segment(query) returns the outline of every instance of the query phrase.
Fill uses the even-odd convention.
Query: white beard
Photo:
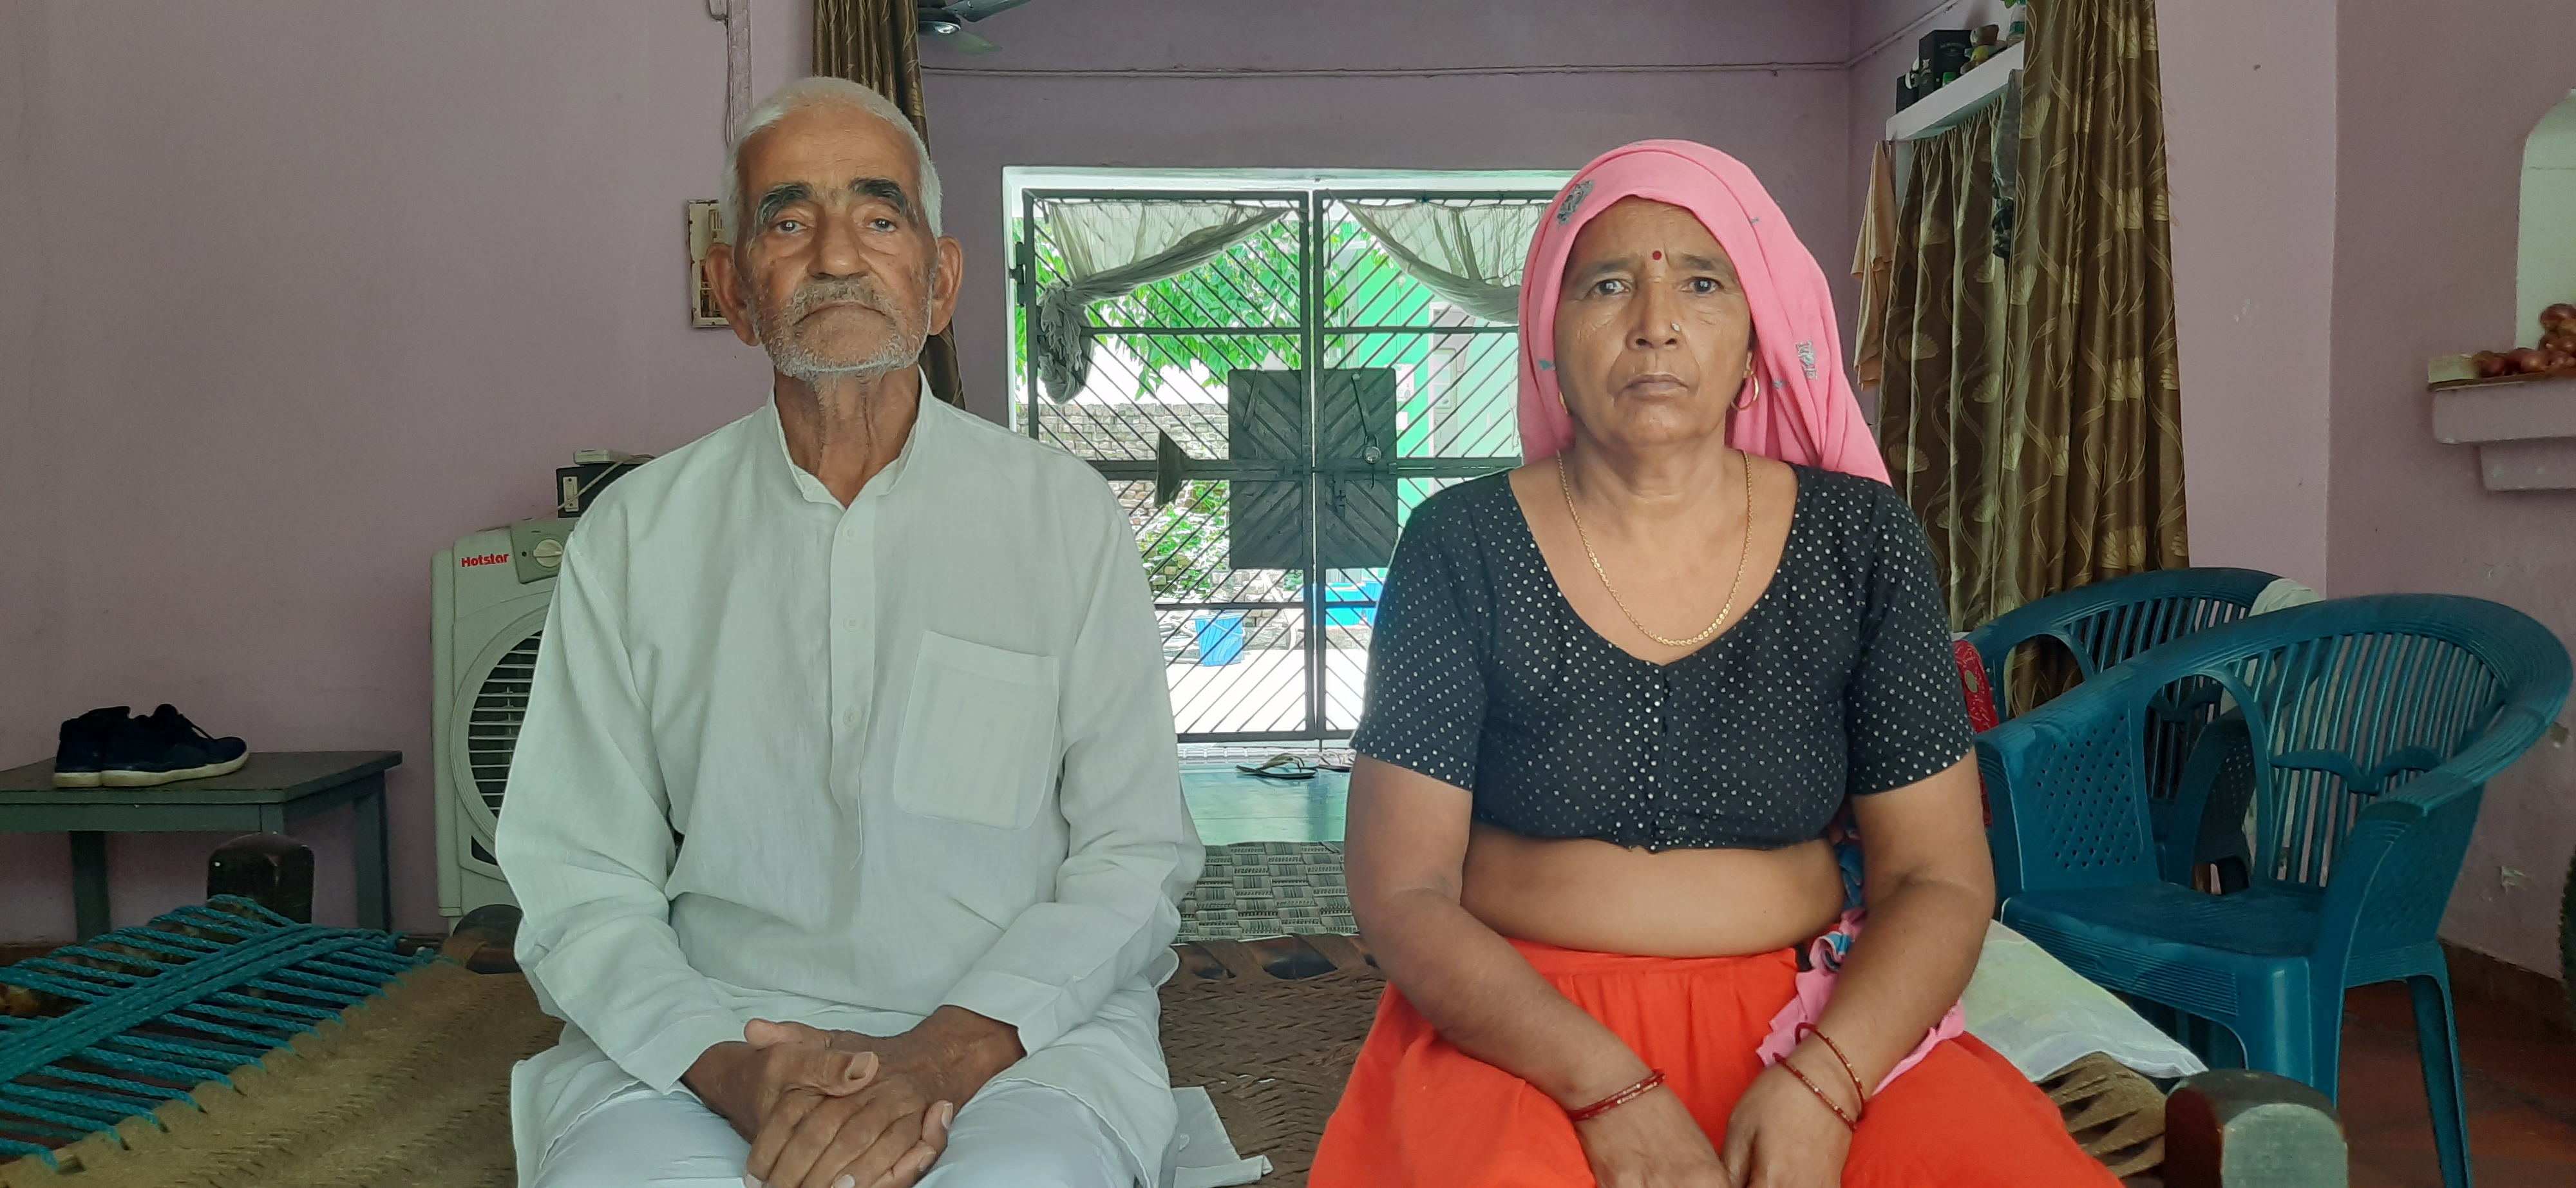
[[[752,321],[754,334],[781,374],[811,385],[826,380],[842,379],[873,380],[915,363],[924,349],[932,307],[928,285],[924,286],[924,301],[917,317],[903,318],[882,310],[895,322],[894,333],[878,350],[855,360],[827,358],[814,351],[796,331],[802,313],[792,299],[786,316],[777,318],[778,325],[754,302]]]

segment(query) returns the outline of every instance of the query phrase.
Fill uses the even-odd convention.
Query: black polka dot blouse
[[[1534,838],[1594,838],[1633,848],[1779,848],[1819,837],[1845,798],[1905,787],[1949,768],[1969,752],[1971,735],[1924,529],[1893,489],[1868,479],[1801,467],[1791,528],[1775,580],[1736,624],[1697,651],[1666,666],[1639,660],[1608,642],[1577,615],[1555,584],[1507,479],[1496,474],[1439,492],[1416,509],[1399,541],[1376,619],[1364,717],[1353,744],[1360,753],[1471,791],[1477,820]]]

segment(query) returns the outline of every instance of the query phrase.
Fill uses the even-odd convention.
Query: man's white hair
[[[941,234],[941,188],[936,169],[916,128],[897,105],[870,87],[837,77],[813,76],[793,81],[770,95],[749,115],[729,140],[723,176],[723,240],[738,246],[750,217],[742,187],[739,156],[743,145],[753,136],[796,110],[832,103],[857,108],[877,117],[902,132],[916,151],[920,192],[914,196],[934,237]]]

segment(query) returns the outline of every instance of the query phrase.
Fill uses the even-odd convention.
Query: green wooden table
[[[0,772],[0,833],[66,832],[70,838],[78,940],[111,928],[105,836],[108,832],[168,832],[283,833],[296,822],[348,804],[355,807],[357,826],[353,845],[358,919],[361,927],[391,929],[390,890],[384,803],[385,771],[401,762],[399,751],[253,752],[244,768],[229,775],[142,788],[56,788],[50,760]]]

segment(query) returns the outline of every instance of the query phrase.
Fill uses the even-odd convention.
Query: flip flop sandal
[[[1294,755],[1284,753],[1274,756],[1258,765],[1238,765],[1238,770],[1247,774],[1266,779],[1289,781],[1312,780],[1316,774],[1316,769]]]

